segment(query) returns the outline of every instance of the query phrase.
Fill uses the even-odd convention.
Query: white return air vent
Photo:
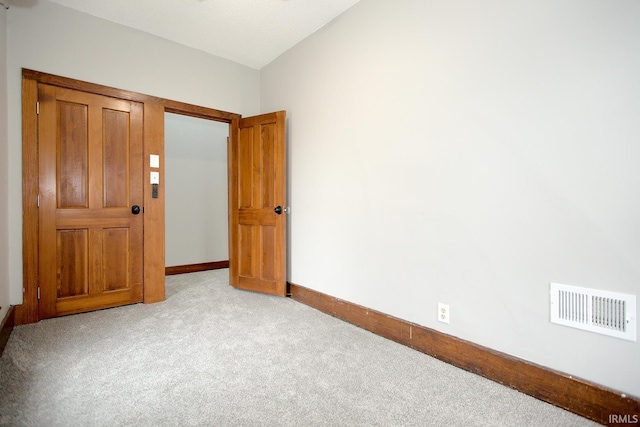
[[[632,341],[637,341],[636,326],[636,296],[559,284],[550,283],[550,302],[551,322]]]

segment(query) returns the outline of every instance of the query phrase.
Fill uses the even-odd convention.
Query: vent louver
[[[563,325],[633,341],[637,341],[636,330],[636,296],[552,283],[550,287],[551,300],[551,322]]]

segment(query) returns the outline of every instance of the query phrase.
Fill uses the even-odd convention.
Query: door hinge
[[[40,205],[40,196],[38,193],[37,198],[37,206],[39,209]]]
[[[38,100],[36,103],[36,114],[39,115],[40,105]]]
[[[37,290],[37,299],[40,300],[40,287],[38,287]]]

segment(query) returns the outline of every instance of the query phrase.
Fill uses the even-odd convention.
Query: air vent
[[[551,283],[550,288],[551,299],[550,300],[551,322],[632,341],[637,341],[636,326],[636,296],[559,284]]]

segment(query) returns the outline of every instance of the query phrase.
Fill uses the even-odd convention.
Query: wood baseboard
[[[193,264],[177,266],[165,267],[165,276],[172,275],[188,273],[211,270],[229,268],[229,263],[228,259],[223,261],[211,262],[205,263]]]
[[[381,336],[409,347],[465,370],[477,374],[534,397],[605,425],[614,425],[625,416],[627,420],[640,420],[640,399],[604,387],[543,366],[538,365],[431,329],[294,284],[289,283],[289,294],[292,299]]]
[[[15,325],[15,316],[14,307],[10,306],[8,311],[4,318],[0,327],[0,356],[2,355],[6,346],[12,331]]]

